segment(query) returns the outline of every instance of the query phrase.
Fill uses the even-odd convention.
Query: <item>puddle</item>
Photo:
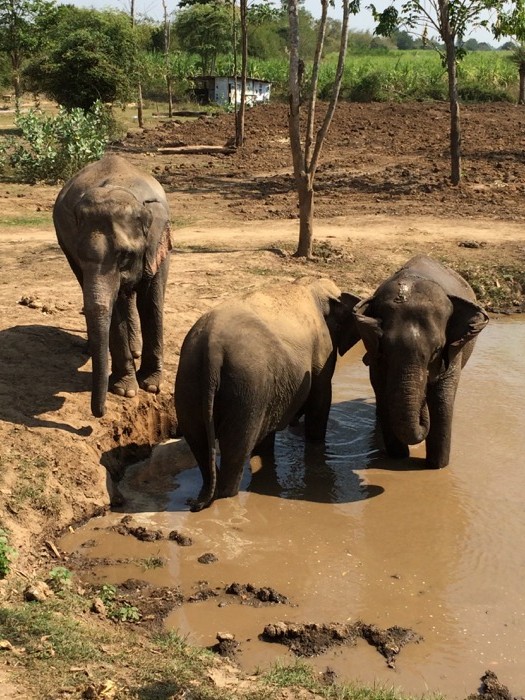
[[[277,623],[352,623],[359,620],[384,628],[399,626],[413,630],[424,641],[404,646],[392,670],[382,656],[362,639],[353,647],[338,646],[308,660],[321,671],[331,667],[339,679],[388,684],[409,693],[440,692],[451,698],[463,698],[476,690],[485,671],[491,669],[514,695],[525,694],[525,608],[523,578],[525,559],[524,459],[525,449],[525,320],[519,319],[493,320],[479,337],[477,347],[462,377],[456,401],[451,466],[438,472],[420,469],[425,447],[411,448],[411,461],[387,460],[376,450],[374,436],[375,408],[360,345],[340,362],[334,378],[334,400],[326,447],[305,450],[301,436],[287,430],[278,435],[274,464],[252,460],[253,477],[246,469],[239,497],[218,501],[201,513],[190,513],[185,499],[198,493],[202,479],[197,468],[185,469],[173,477],[173,454],[182,468],[193,462],[179,441],[160,446],[146,472],[139,470],[123,485],[134,524],[163,532],[165,538],[148,543],[110,530],[126,513],[111,513],[64,537],[60,544],[65,551],[80,551],[87,557],[119,559],[127,563],[96,566],[85,576],[96,582],[118,584],[132,577],[161,586],[179,587],[186,599],[204,586],[221,591],[232,582],[272,588],[288,599],[286,603],[243,604],[243,597],[213,596],[174,608],[164,622],[197,645],[214,646],[217,633],[232,633],[240,644],[236,659],[248,671],[294,655],[287,647],[258,640],[266,625]],[[167,537],[172,530],[191,539],[191,546],[182,546]],[[145,561],[156,556],[166,561],[162,568],[146,568]],[[204,565],[197,560],[204,554],[215,554],[216,560]]]

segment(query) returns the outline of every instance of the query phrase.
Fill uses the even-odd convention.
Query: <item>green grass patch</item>
[[[15,485],[8,499],[10,508],[16,512],[24,507],[30,507],[50,517],[58,515],[61,507],[61,499],[59,494],[49,492],[47,486],[48,477],[50,470],[47,460],[38,456],[29,458],[14,454],[11,458],[17,473]]]
[[[52,224],[52,218],[50,212],[44,212],[40,213],[36,213],[32,215],[16,216],[6,217],[4,216],[0,217],[0,226],[9,228],[22,227],[33,227]]]

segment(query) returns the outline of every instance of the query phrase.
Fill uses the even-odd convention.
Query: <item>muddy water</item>
[[[294,604],[255,608],[235,602],[220,607],[215,599],[185,604],[171,613],[165,623],[199,645],[213,645],[217,632],[232,632],[241,643],[240,664],[250,672],[280,658],[293,658],[286,648],[257,640],[266,623],[278,621],[321,622],[362,620],[385,627],[397,625],[411,628],[424,637],[424,642],[404,646],[392,671],[374,648],[361,641],[356,647],[338,648],[312,660],[317,669],[334,668],[340,681],[355,679],[367,683],[382,683],[412,693],[440,691],[452,698],[462,698],[477,689],[480,676],[491,668],[514,695],[525,694],[525,547],[525,470],[525,320],[493,320],[480,336],[476,350],[462,376],[456,404],[451,465],[442,471],[422,470],[423,445],[412,448],[410,461],[383,459],[375,444],[373,396],[359,346],[340,362],[334,380],[334,401],[326,447],[305,452],[301,436],[287,431],[279,435],[274,463],[262,465],[252,459],[253,478],[247,469],[239,497],[220,501],[201,513],[189,513],[185,500],[199,491],[200,475],[195,467],[170,476],[174,454],[182,467],[192,462],[175,442],[159,448],[145,471],[140,467],[123,487],[129,499],[127,506],[136,523],[168,532],[174,529],[194,539],[190,548],[165,540],[149,543],[106,531],[123,516],[120,512],[96,519],[60,543],[68,552],[95,541],[81,550],[89,557],[129,557],[136,563],[96,568],[94,580],[117,584],[130,577],[142,578],[160,585],[180,586],[186,596],[193,592],[197,581],[206,580],[212,588],[235,582],[274,587]],[[154,555],[167,558],[164,568],[144,570],[139,561]],[[198,563],[197,558],[206,552],[214,553],[219,561],[206,565]]]

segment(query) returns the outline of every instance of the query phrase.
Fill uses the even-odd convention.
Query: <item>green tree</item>
[[[428,0],[406,0],[399,10],[392,4],[380,13],[372,4],[372,12],[378,23],[375,32],[380,35],[388,36],[401,27],[424,38],[426,42],[431,42],[441,55],[443,63],[447,70],[450,112],[451,183],[458,186],[461,178],[461,132],[457,77],[457,64],[466,51],[461,46],[466,34],[474,28],[488,25],[487,10],[497,12],[502,9],[504,0]],[[443,41],[444,49],[439,45],[438,40]],[[431,33],[437,33],[437,39],[432,37]]]
[[[207,3],[194,5],[183,10],[177,14],[174,24],[174,29],[182,49],[197,54],[200,58],[200,69],[203,74],[210,74],[215,73],[217,56],[222,53],[230,52],[232,47],[232,39],[231,16],[230,10],[224,5]]]
[[[87,111],[98,99],[104,102],[129,101],[136,79],[136,49],[133,30],[128,16],[119,12],[101,12],[68,7],[61,12],[55,25],[48,34],[48,46],[46,51],[32,60],[25,72],[33,91],[42,92],[68,109],[79,107]]]
[[[525,0],[517,0],[511,4],[501,9],[492,28],[495,38],[509,37],[513,39],[512,53],[509,59],[518,67],[519,79],[519,91],[518,104],[525,104]]]
[[[23,67],[27,57],[39,49],[43,38],[42,34],[36,30],[39,20],[43,22],[55,13],[56,6],[53,0],[0,0],[0,51],[8,55],[11,65],[11,79],[15,96],[16,106],[18,110],[22,87],[21,79]]]

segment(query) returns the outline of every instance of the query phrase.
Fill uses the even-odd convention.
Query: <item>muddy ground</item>
[[[2,261],[0,283],[0,526],[8,528],[12,542],[19,551],[13,576],[0,583],[2,596],[12,600],[16,576],[27,578],[57,559],[50,544],[61,530],[107,507],[116,493],[110,474],[117,480],[128,464],[146,456],[151,446],[172,433],[176,422],[171,397],[181,341],[199,315],[230,295],[268,282],[312,273],[330,275],[343,289],[366,295],[392,270],[416,252],[430,253],[464,273],[490,311],[516,312],[525,310],[525,109],[509,104],[473,105],[463,108],[463,183],[456,189],[448,184],[448,108],[440,103],[340,105],[322,154],[317,180],[316,209],[316,260],[306,261],[291,257],[298,235],[296,196],[293,189],[285,105],[260,106],[246,113],[246,146],[227,155],[178,155],[159,153],[157,147],[198,144],[229,145],[233,134],[233,115],[206,117],[190,122],[159,120],[127,135],[114,149],[159,178],[166,189],[172,209],[174,247],[166,300],[165,379],[162,393],[156,398],[142,392],[133,400],[109,396],[106,417],[95,420],[89,412],[90,370],[80,290],[55,240],[50,211],[60,187],[6,184],[0,197],[0,248]]]

